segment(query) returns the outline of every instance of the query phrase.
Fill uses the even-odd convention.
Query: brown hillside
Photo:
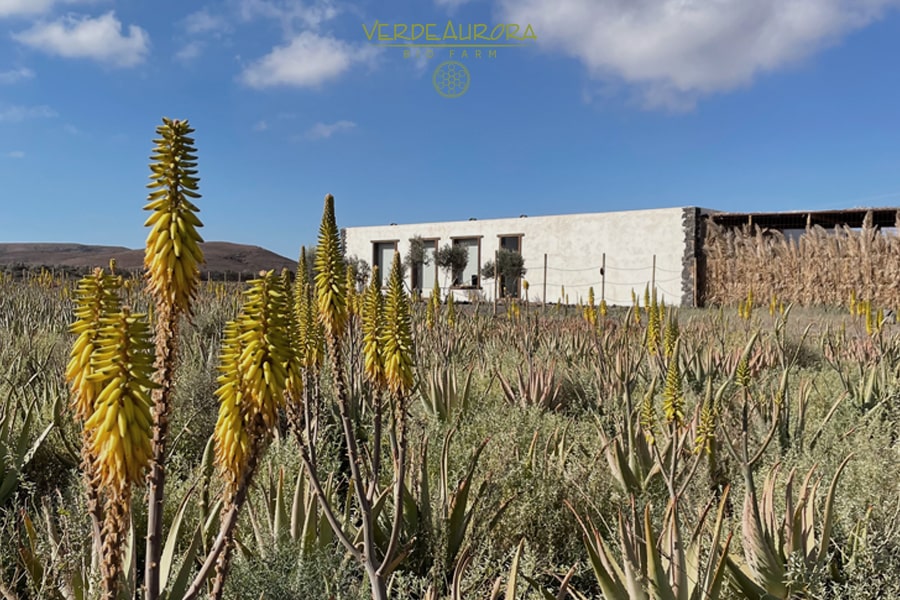
[[[115,258],[119,268],[124,270],[139,269],[143,266],[144,249],[134,250],[123,247],[57,243],[0,243],[0,269],[14,267],[35,267],[68,268],[75,271],[85,270],[98,266],[107,267],[111,258]],[[297,262],[260,247],[223,242],[206,242],[201,245],[206,261],[202,268],[203,275],[241,274],[246,275],[257,273],[261,270],[289,268],[294,271]]]

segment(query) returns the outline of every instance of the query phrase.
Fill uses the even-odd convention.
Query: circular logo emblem
[[[443,96],[449,98],[455,98],[461,96],[468,90],[471,79],[469,71],[462,63],[454,61],[445,61],[437,66],[433,75],[433,84],[438,93]]]

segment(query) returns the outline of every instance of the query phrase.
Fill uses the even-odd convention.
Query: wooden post
[[[547,273],[548,257],[546,253],[544,253],[543,260],[543,280],[542,303],[542,308],[544,311],[546,306],[547,286]]]
[[[601,302],[605,300],[605,282],[606,268],[605,270],[606,264],[606,256],[605,251],[602,255],[601,278]]]
[[[656,256],[654,253],[652,260],[651,286],[651,291],[655,290],[656,260]]]
[[[493,313],[495,317],[497,314],[498,290],[499,286],[498,261],[499,263],[499,251],[495,249],[494,272],[494,288],[493,309]]]

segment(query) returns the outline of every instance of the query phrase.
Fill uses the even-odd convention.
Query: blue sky
[[[739,211],[900,205],[900,74],[900,0],[417,0],[378,2],[258,0],[183,1],[97,0],[0,0],[0,241],[52,241],[144,246],[143,206],[154,130],[163,116],[189,119],[197,131],[205,239],[257,244],[294,258],[301,244],[314,244],[325,193],[334,193],[339,226],[347,226],[602,211],[689,205]],[[440,96],[431,82],[434,69],[450,58],[445,47],[429,59],[403,58],[403,49],[380,47],[365,38],[375,21],[392,24],[487,24],[531,25],[537,39],[497,50],[496,58],[458,58],[470,72],[469,90],[457,99]]]

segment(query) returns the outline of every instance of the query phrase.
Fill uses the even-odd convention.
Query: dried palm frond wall
[[[897,232],[883,232],[872,224],[872,212],[867,213],[862,229],[852,229],[846,226],[827,229],[817,225],[810,227],[797,239],[788,239],[782,232],[746,225],[740,229],[726,228],[710,221],[706,223],[705,250],[704,297],[707,304],[735,304],[746,298],[750,289],[759,303],[767,302],[773,294],[781,301],[805,305],[846,305],[852,293],[879,306],[894,308],[900,307],[900,211],[897,212]]]

